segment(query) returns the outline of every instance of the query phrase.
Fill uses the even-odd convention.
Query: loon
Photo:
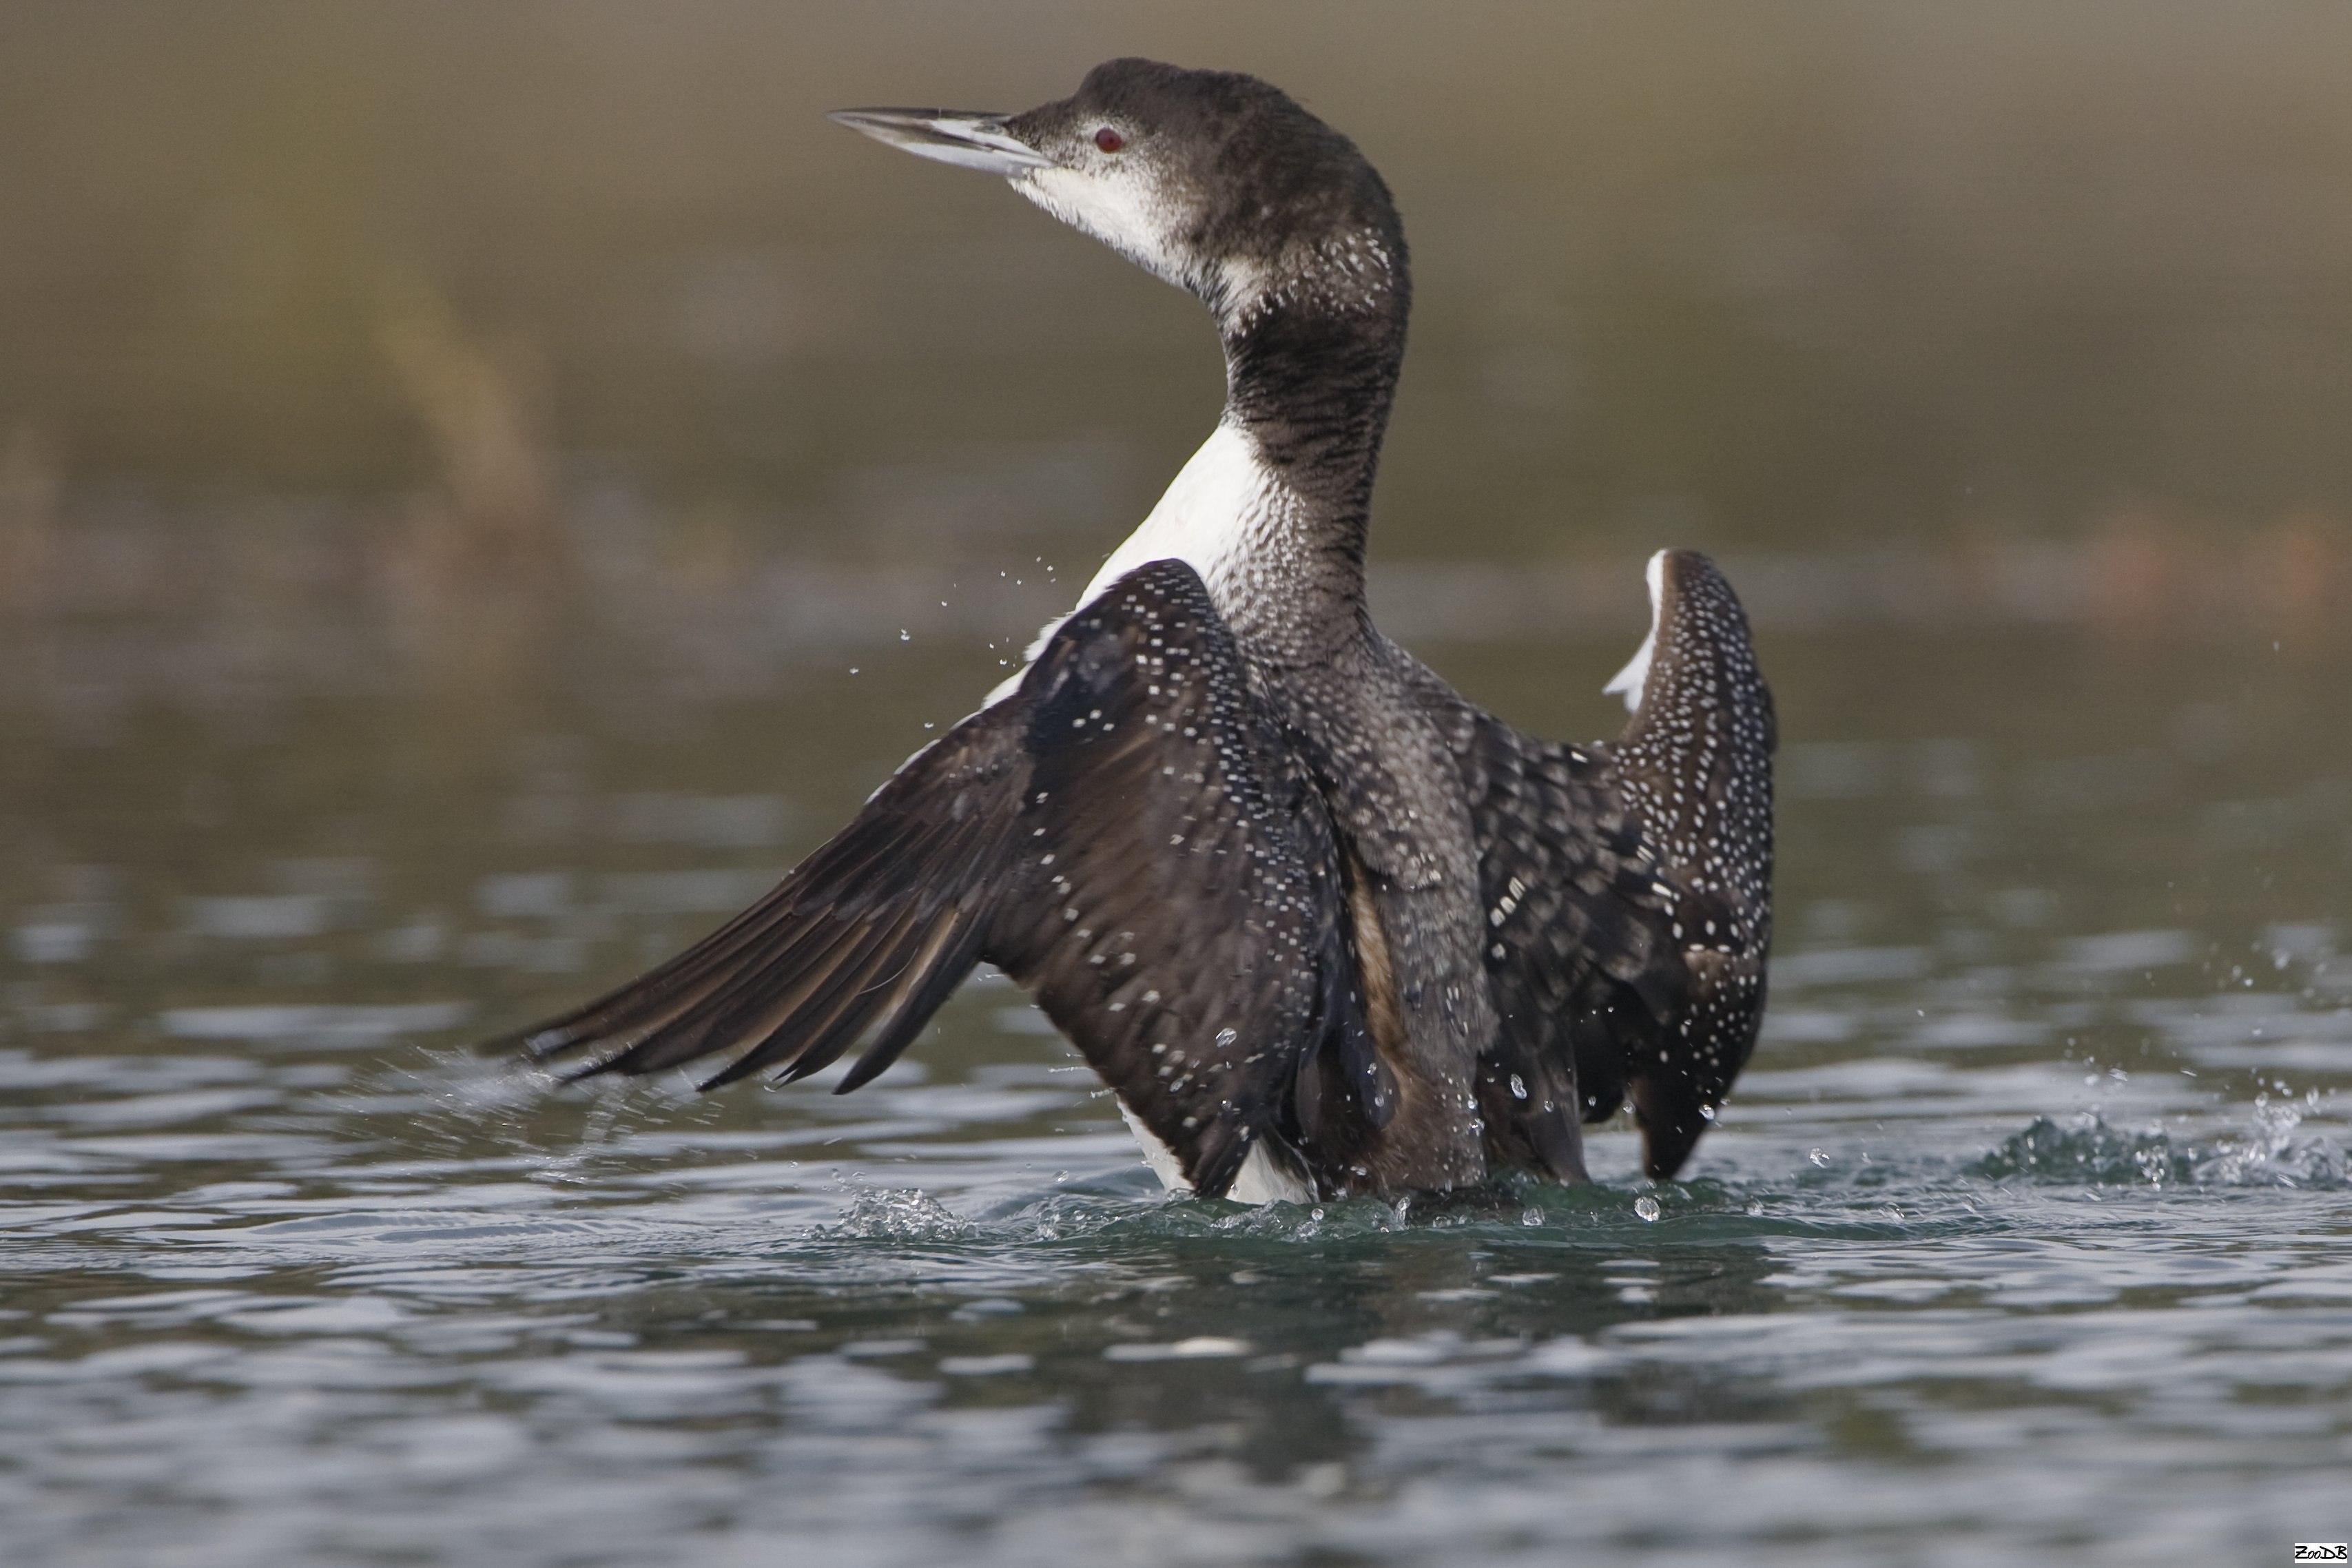
[[[985,706],[903,763],[846,826],[730,923],[632,983],[509,1041],[541,1061],[584,1053],[572,1076],[647,1073],[725,1058],[706,1089],[772,1068],[780,1082],[807,1077],[862,1047],[835,1091],[851,1091],[886,1070],[978,963],[992,963],[1023,985],[1108,1085],[1167,1187],[1250,1203],[1463,1189],[1521,1171],[1564,1183],[1588,1181],[1580,1127],[1632,1102],[1649,1176],[1670,1178],[1708,1126],[1757,1040],[1769,936],[1773,708],[1731,587],[1702,554],[1663,551],[1650,562],[1651,635],[1615,682],[1632,714],[1616,742],[1577,746],[1530,738],[1472,704],[1370,625],[1363,580],[1370,492],[1403,352],[1410,289],[1402,226],[1384,183],[1354,145],[1281,91],[1254,77],[1119,58],[1091,70],[1074,96],[1016,115],[887,108],[836,112],[835,121],[919,156],[1001,176],[1033,203],[1202,300],[1224,345],[1228,395],[1219,425],[1148,516]]]

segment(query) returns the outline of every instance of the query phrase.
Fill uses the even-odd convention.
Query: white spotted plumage
[[[1713,689],[1713,653],[1680,659],[1681,611],[1662,608],[1654,563],[1652,637],[1620,682],[1636,713],[1625,747],[1554,747],[1479,710],[1370,626],[1362,586],[1372,482],[1403,351],[1410,288],[1403,233],[1386,188],[1353,144],[1264,82],[1126,59],[1097,68],[1075,97],[1013,116],[877,110],[845,112],[844,123],[923,155],[1008,175],[1024,195],[1205,301],[1224,340],[1228,405],[1217,428],[988,706],[908,762],[853,821],[743,917],[663,967],[531,1035],[542,1055],[599,1048],[590,1071],[644,1072],[730,1053],[712,1086],[772,1066],[796,1078],[858,1048],[845,1089],[885,1070],[977,961],[1021,982],[1104,1078],[1164,1183],[1246,1202],[1464,1187],[1512,1169],[1580,1181],[1578,1017],[1627,1019],[1585,1034],[1624,1060],[1680,1023],[1686,953],[1668,921],[1746,853],[1713,792],[1727,705],[1739,763],[1749,761],[1761,682]],[[1697,617],[1698,642],[1745,630]],[[1630,783],[1620,762],[1633,755],[1658,765]]]

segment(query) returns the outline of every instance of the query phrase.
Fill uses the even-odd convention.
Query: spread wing
[[[1627,800],[1640,816],[1675,887],[1672,934],[1691,974],[1688,1000],[1655,1047],[1623,1053],[1621,1072],[1643,1131],[1648,1173],[1663,1179],[1675,1173],[1708,1125],[1755,1047],[1765,1002],[1773,850],[1771,758],[1777,743],[1775,706],[1755,660],[1745,614],[1727,582],[1707,558],[1691,551],[1662,552],[1651,563],[1654,627],[1643,651],[1612,689],[1625,689],[1635,713],[1610,752]]]
[[[1644,1140],[1644,1169],[1654,1178],[1670,1177],[1688,1156],[1753,1047],[1762,1015],[1769,931],[1773,710],[1736,595],[1704,555],[1666,551],[1652,563],[1653,633],[1612,690],[1625,690],[1636,712],[1614,744],[1566,746],[1524,735],[1469,704],[1429,674],[1424,697],[1447,729],[1471,800],[1481,856],[1486,970],[1500,1021],[1499,1036],[1480,1064],[1479,1092],[1492,1160],[1573,1180],[1584,1176],[1575,1120],[1603,1121],[1631,1095]]]
[[[863,1048],[840,1090],[868,1081],[902,1051],[978,960],[991,960],[1025,985],[1144,1126],[1173,1153],[1193,1191],[1222,1195],[1255,1146],[1292,1172],[1335,1173],[1387,1119],[1393,1094],[1363,1026],[1330,824],[1321,799],[1245,681],[1237,647],[1192,569],[1173,560],[1140,567],[1061,626],[1013,695],[968,720],[900,768],[846,827],[751,908],[699,944],[614,993],[520,1037],[536,1058],[601,1052],[581,1074],[648,1072],[732,1052],[708,1088],[774,1066],[790,1080]]]
[[[702,1058],[732,1055],[701,1087],[710,1089],[773,1066],[785,1082],[824,1068],[862,1040],[866,1049],[841,1086],[852,1089],[886,1069],[973,966],[1013,847],[1029,759],[1023,707],[1010,701],[974,715],[900,766],[846,827],[793,868],[761,900],[693,947],[594,1002],[521,1034],[519,1044],[539,1060],[593,1051],[601,1054],[572,1076],[651,1073]]]
[[[1669,896],[1637,817],[1629,811],[1603,760],[1589,750],[1528,737],[1447,691],[1443,714],[1467,788],[1479,847],[1485,966],[1501,1026],[1480,1065],[1478,1085],[1491,1161],[1502,1167],[1539,1169],[1559,1180],[1585,1180],[1579,1122],[1591,1107],[1580,1094],[1579,1068],[1593,1040],[1654,1037],[1682,1007],[1688,976],[1670,933]]]
[[[1030,894],[1003,906],[993,923],[988,955],[1026,984],[1133,1114],[1178,1155],[1195,1191],[1223,1193],[1255,1143],[1275,1143],[1279,1161],[1295,1153],[1328,1182],[1387,1117],[1392,1098],[1362,1024],[1330,818],[1306,770],[1248,687],[1237,646],[1191,567],[1165,561],[1134,573],[1065,624],[1025,680],[1033,763],[1021,836]]]

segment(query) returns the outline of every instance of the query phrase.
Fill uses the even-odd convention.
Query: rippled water
[[[856,1096],[655,1085],[561,1090],[466,1048],[677,945],[760,888],[986,679],[995,654],[946,637],[809,657],[681,700],[644,644],[557,623],[523,656],[383,678],[331,650],[241,664],[203,636],[129,658],[121,626],[16,636],[5,750],[7,965],[0,1037],[0,1559],[52,1564],[1308,1562],[2268,1562],[2352,1527],[2352,1195],[2340,1091],[2352,1070],[2352,742],[2338,725],[2343,660],[2230,644],[2122,647],[2048,633],[1765,634],[1785,720],[1781,946],[1765,1046],[1685,1182],[1650,1187],[1622,1127],[1595,1137],[1596,1186],[1256,1211],[1164,1198],[1076,1058],[1002,980],[970,985],[908,1060]],[[1593,689],[1624,653],[1615,641],[1433,647],[1465,687],[1531,725],[1596,733],[1612,721]]]

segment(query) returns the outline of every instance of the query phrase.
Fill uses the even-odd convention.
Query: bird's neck
[[[1401,245],[1350,232],[1308,248],[1305,262],[1221,291],[1210,302],[1218,318],[1227,372],[1227,399],[1220,431],[1240,437],[1263,477],[1265,500],[1255,521],[1242,531],[1247,553],[1232,563],[1236,590],[1218,596],[1245,640],[1278,623],[1310,646],[1363,626],[1364,561],[1372,489],[1403,353],[1411,291]]]
[[[1262,666],[1328,663],[1342,647],[1369,635],[1364,590],[1364,558],[1372,485],[1402,359],[1410,294],[1400,241],[1382,246],[1359,235],[1316,247],[1323,264],[1253,275],[1234,268],[1202,292],[1218,319],[1226,359],[1228,400],[1217,428],[1175,479],[1146,520],[1106,561],[1079,601],[1088,603],[1129,572],[1157,559],[1180,558],[1195,567],[1244,648]]]

